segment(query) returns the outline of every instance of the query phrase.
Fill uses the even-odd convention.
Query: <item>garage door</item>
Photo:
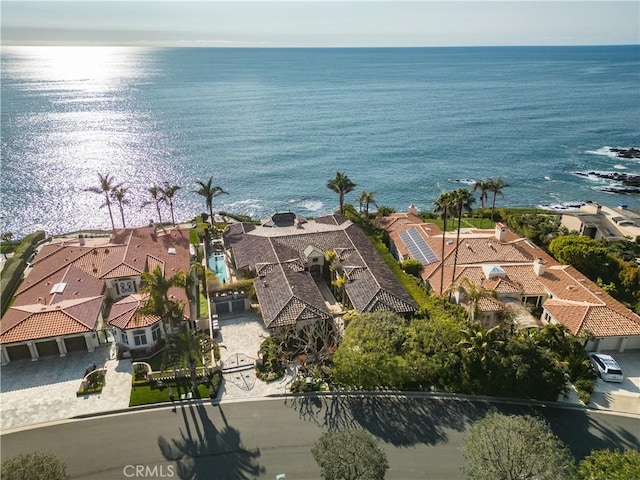
[[[606,337],[600,339],[598,346],[598,351],[607,351],[618,350],[620,342],[620,337]]]
[[[628,337],[628,339],[625,347],[625,351],[628,350],[636,350],[640,349],[640,336],[631,336],[633,337]]]
[[[78,351],[87,351],[87,347],[84,336],[80,336],[78,337],[73,337],[65,338],[64,340],[67,352]]]
[[[245,309],[245,303],[244,299],[239,299],[241,300],[233,300],[232,303],[232,311],[235,312],[244,311]]]
[[[7,352],[11,361],[21,360],[26,359],[32,359],[31,354],[27,345],[23,344],[24,345],[8,346],[7,348]]]
[[[50,356],[54,355],[59,356],[60,353],[58,347],[57,342],[54,340],[51,341],[37,342],[35,344],[37,348],[39,356]]]
[[[213,305],[215,309],[215,313],[219,315],[222,314],[229,313],[229,302],[224,301],[226,302],[215,302]]]

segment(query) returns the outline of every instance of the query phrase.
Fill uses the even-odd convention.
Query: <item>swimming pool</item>
[[[211,271],[214,272],[219,281],[226,284],[229,280],[228,274],[223,253],[215,252],[209,256],[208,261],[208,266]]]

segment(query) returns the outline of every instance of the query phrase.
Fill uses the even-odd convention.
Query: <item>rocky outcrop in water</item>
[[[640,175],[630,174],[615,172],[598,172],[592,171],[587,173],[583,172],[576,172],[577,175],[587,177],[595,177],[610,180],[619,183],[622,187],[608,187],[601,189],[601,191],[622,194],[640,194]]]
[[[619,158],[632,159],[640,159],[640,149],[632,147],[630,148],[611,148],[610,150],[615,153]]]

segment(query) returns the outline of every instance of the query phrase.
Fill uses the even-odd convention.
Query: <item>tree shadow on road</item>
[[[606,449],[637,449],[640,442],[640,421],[630,417],[622,421],[629,425],[629,429],[613,424],[612,417],[606,414],[599,414],[587,411],[573,411],[569,416],[565,411],[558,409],[542,409],[537,412],[548,421],[554,433],[567,445],[578,462],[593,450]],[[616,418],[617,422],[620,423],[620,418]]]
[[[448,430],[463,431],[471,423],[485,415],[491,406],[482,402],[471,402],[464,400],[441,399],[404,396],[358,395],[333,395],[309,395],[289,397],[284,402],[300,413],[300,418],[316,423],[318,426],[332,430],[339,430],[349,428],[363,428],[382,440],[397,446],[407,447],[416,444],[434,445],[448,440]]]
[[[441,398],[417,395],[364,394],[309,394],[287,397],[284,403],[298,412],[301,419],[312,422],[322,428],[337,430],[349,428],[362,428],[384,441],[398,447],[406,447],[418,444],[433,445],[448,441],[449,432],[462,432],[489,412],[495,410],[505,414],[536,415],[548,421],[555,434],[567,445],[578,462],[594,449],[636,449],[640,441],[640,431],[638,419],[629,418],[627,428],[619,426],[619,419],[615,425],[607,415],[596,415],[592,412],[581,410],[570,410],[531,405],[489,402],[479,399]]]
[[[177,475],[179,479],[191,480],[208,479],[212,478],[228,480],[244,480],[257,477],[266,470],[256,462],[260,454],[259,449],[251,450],[245,449],[242,443],[239,431],[227,423],[222,407],[218,407],[224,424],[222,429],[218,430],[207,414],[206,408],[200,403],[196,404],[190,403],[181,405],[177,408],[179,414],[183,416],[184,427],[180,428],[178,438],[167,439],[163,436],[158,436],[158,444],[165,459],[175,462]]]

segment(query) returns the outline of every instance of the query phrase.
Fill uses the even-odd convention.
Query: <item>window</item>
[[[133,334],[134,336],[135,345],[138,346],[147,344],[146,334],[145,330],[134,330]]]
[[[118,296],[125,296],[130,295],[136,292],[136,284],[134,280],[128,279],[120,280],[115,282],[116,292]]]
[[[126,344],[128,344],[129,343],[128,336],[126,331],[120,331],[120,335],[123,343]]]
[[[160,339],[161,335],[161,331],[159,323],[158,323],[152,327],[152,337],[154,342],[156,342]]]

